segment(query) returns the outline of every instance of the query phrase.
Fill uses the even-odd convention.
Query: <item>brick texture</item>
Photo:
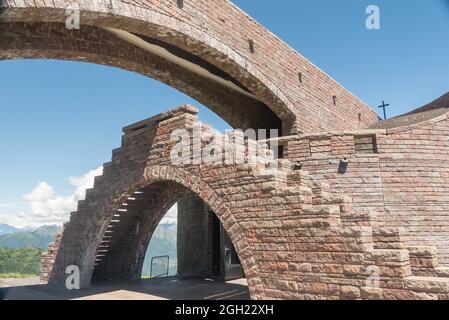
[[[364,128],[375,123],[378,117],[371,109],[311,63],[235,6],[229,1],[217,0],[185,1],[182,8],[178,7],[177,2],[169,0],[119,1],[120,6],[115,8],[108,2],[92,1],[62,1],[54,2],[42,1],[30,2],[3,0],[4,9],[0,18],[3,23],[29,23],[25,28],[12,26],[7,32],[2,32],[2,40],[0,48],[0,59],[51,57],[55,58],[88,61],[116,66],[154,77],[180,89],[211,108],[236,127],[245,129],[248,124],[230,116],[234,113],[238,115],[243,110],[249,110],[242,119],[251,119],[261,112],[262,123],[251,123],[252,127],[259,128],[269,125],[273,127],[273,116],[270,111],[281,121],[285,135],[294,132],[313,132],[325,130],[347,130]],[[173,70],[153,57],[142,57],[136,47],[130,49],[128,45],[110,48],[110,44],[120,44],[119,39],[103,35],[100,27],[115,28],[168,43],[208,62],[227,74],[262,101],[251,110],[249,100],[229,101],[228,113],[220,112],[216,102],[210,101],[221,97],[220,93],[207,92],[211,87],[200,83],[191,88],[185,83],[175,83],[191,76],[184,70]],[[47,25],[65,23],[66,17],[65,11],[69,3],[78,3],[82,11],[80,32],[70,30],[68,39],[57,30],[57,34],[51,34],[46,30],[53,27]],[[157,64],[156,71],[148,71],[152,64]],[[250,50],[249,41],[253,42],[254,52]],[[35,40],[30,42],[30,35]]]
[[[178,201],[177,240],[178,276],[182,278],[199,277],[210,277],[214,276],[213,256],[213,214],[201,199],[194,194],[188,193]]]
[[[156,116],[125,128],[121,147],[113,151],[111,162],[105,164],[103,176],[96,178],[94,188],[90,190],[43,258],[42,278],[52,283],[64,283],[66,266],[75,264],[81,268],[81,283],[84,288],[98,277],[110,279],[139,279],[149,240],[159,221],[171,205],[187,194],[195,193],[220,220],[238,252],[253,299],[449,299],[448,193],[449,177],[447,96],[413,113],[378,124],[376,114],[332,79],[231,3],[224,0],[185,0],[182,7],[175,1],[163,0],[127,1],[116,3],[78,0],[81,11],[81,30],[67,30],[64,26],[69,1],[36,1],[2,0],[0,16],[0,59],[33,58],[50,58],[93,62],[118,67],[157,79],[191,96],[214,111],[233,126],[240,128],[282,128],[283,159],[269,159],[277,162],[278,168],[269,170],[264,166],[233,165],[211,166],[174,166],[169,157],[174,143],[169,136],[176,129],[192,130],[199,124],[194,107],[185,106]],[[224,84],[212,83],[209,78],[135,45],[111,32],[111,28],[172,51],[239,87],[237,91]],[[213,128],[203,125],[202,133],[211,133]]]
[[[112,162],[106,164],[103,176],[97,178],[94,185],[66,225],[63,234],[44,257],[45,261],[55,261],[51,270],[47,266],[43,274],[52,283],[61,283],[64,279],[64,267],[69,264],[82,266],[82,285],[87,287],[96,273],[111,279],[139,279],[148,241],[160,219],[175,201],[189,192],[195,193],[218,217],[233,241],[241,261],[253,299],[447,299],[449,290],[448,268],[439,263],[438,238],[424,244],[414,237],[414,230],[407,225],[408,220],[393,219],[401,216],[387,209],[392,206],[387,200],[388,190],[391,186],[384,178],[383,164],[390,155],[383,154],[392,136],[387,136],[385,130],[367,130],[356,132],[289,137],[282,141],[286,146],[286,158],[278,160],[278,168],[267,170],[265,166],[231,165],[206,166],[192,165],[178,167],[171,164],[170,151],[174,143],[170,138],[170,133],[177,129],[191,130],[199,125],[194,108],[188,105],[125,128],[121,147],[113,152]],[[360,138],[364,145],[376,140],[377,147],[356,149],[355,142]],[[410,199],[404,198],[393,202],[399,208]],[[428,235],[427,224],[421,224],[422,235]],[[372,271],[380,273],[372,284]],[[208,133],[212,128],[202,125],[203,132]],[[307,149],[297,153],[291,150]],[[303,168],[295,165],[299,160]]]

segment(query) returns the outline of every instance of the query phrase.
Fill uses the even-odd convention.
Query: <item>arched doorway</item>
[[[198,277],[208,277],[220,280],[226,281],[244,278],[244,274],[240,260],[231,239],[220,221],[212,210],[198,197],[194,194],[188,193],[178,201],[178,276],[183,278]]]
[[[96,252],[95,265],[92,281],[100,279],[117,280],[137,280],[141,278],[144,260],[150,240],[159,223],[167,211],[177,202],[184,210],[178,220],[178,257],[179,261],[178,274],[181,278],[204,277],[214,277],[218,279],[229,280],[244,277],[244,272],[235,246],[219,217],[207,203],[192,191],[177,182],[169,181],[163,181],[150,184],[133,192],[119,207],[112,215]]]
[[[220,220],[206,202],[180,184],[168,181],[151,184],[134,192],[113,215],[97,251],[92,282],[107,280],[141,280],[144,260],[154,258],[154,256],[148,256],[148,246],[155,231],[161,220],[169,208],[176,202],[181,209],[177,219],[177,277],[181,279],[207,278],[222,281],[226,281],[244,278],[244,272],[238,254],[232,241]],[[162,274],[157,273],[150,274],[157,277]]]
[[[239,258],[252,298],[258,298],[262,293],[261,282],[252,250],[244,232],[226,204],[211,186],[198,175],[178,167],[151,165],[131,172],[122,172],[120,177],[114,175],[115,169],[106,169],[102,177],[96,180],[95,188],[88,192],[86,200],[81,203],[66,227],[58,245],[59,249],[53,258],[55,262],[50,276],[50,283],[65,283],[65,266],[74,265],[81,267],[81,287],[88,287],[98,275],[111,279],[120,279],[135,280],[140,278],[144,258],[151,234],[167,210],[182,196],[191,191],[214,212],[221,223],[235,249],[235,255]],[[107,254],[99,261],[98,256],[99,250],[107,249]],[[122,216],[119,212],[130,213]],[[130,208],[122,211],[124,207]]]

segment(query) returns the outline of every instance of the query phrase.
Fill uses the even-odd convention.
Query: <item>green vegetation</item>
[[[39,248],[33,247],[28,247],[24,248],[13,249],[9,248],[0,248],[0,277],[15,278],[30,276],[34,276],[39,275],[40,271],[40,260],[43,250]]]
[[[27,231],[18,229],[15,232],[13,228],[7,225],[0,225],[0,278],[22,278],[39,275],[40,271],[40,263],[41,253],[47,250],[49,243],[53,242],[56,234],[62,229],[57,226],[45,226],[32,230]],[[175,275],[177,272],[177,250],[176,246],[177,228],[177,224],[160,224],[154,233],[150,242],[144,263],[142,276],[149,278],[151,264],[151,257],[169,255],[170,259],[169,271],[169,275]],[[166,272],[166,260],[163,259],[159,261],[155,260],[153,274],[160,274]]]
[[[37,276],[40,272],[40,265],[41,253],[46,250],[50,242],[54,241],[55,234],[60,231],[60,227],[56,226],[44,226],[34,230],[26,231],[14,228],[7,225],[1,225],[0,231],[3,230],[3,234],[0,233],[0,278],[23,278]]]
[[[1,274],[0,272],[0,279],[14,279],[25,278],[34,277],[37,275],[33,274],[27,274],[15,273],[11,273]]]

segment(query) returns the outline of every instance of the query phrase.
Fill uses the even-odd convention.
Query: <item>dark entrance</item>
[[[213,254],[213,274],[215,278],[218,278],[224,281],[228,281],[243,278],[244,276],[243,270],[237,253],[233,244],[229,236],[224,229],[218,218],[211,212],[213,215]]]
[[[228,281],[243,278],[244,274],[240,261],[234,246],[218,218],[203,201],[192,193],[178,201],[178,235],[177,239],[178,259],[178,275],[182,278],[191,278],[210,277],[219,280]]]
[[[228,281],[243,278],[244,276],[242,267],[238,256],[234,246],[231,241],[230,237],[226,232],[220,223],[221,237],[220,241],[221,249],[221,256],[223,261],[222,264],[222,272],[221,276],[224,281]]]

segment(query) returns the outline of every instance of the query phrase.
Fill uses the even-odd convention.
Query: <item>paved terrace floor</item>
[[[38,278],[18,279],[0,279],[0,287],[8,287],[9,291],[6,298],[9,300],[249,300],[250,298],[247,284],[245,279],[238,280],[227,282],[215,281],[207,279],[195,279],[183,280],[173,277],[159,279],[143,280],[134,282],[112,283],[100,283],[93,286],[89,289],[70,291],[64,288],[52,286],[40,283]]]

